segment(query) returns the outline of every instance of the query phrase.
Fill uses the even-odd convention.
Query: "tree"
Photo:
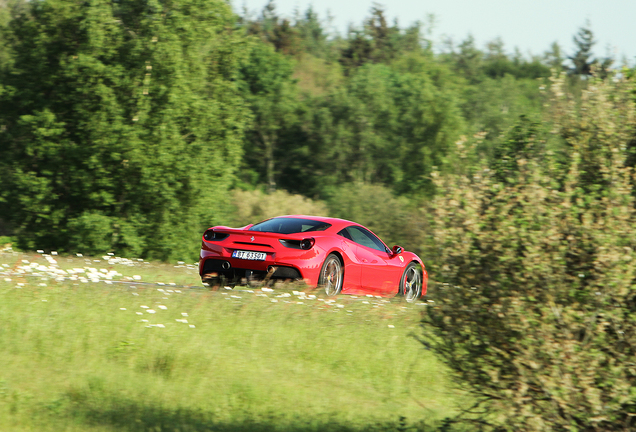
[[[297,99],[296,88],[291,79],[293,69],[289,60],[277,52],[269,45],[257,43],[251,46],[250,54],[241,67],[240,82],[242,92],[253,114],[253,121],[249,130],[246,135],[245,147],[247,164],[259,173],[260,182],[266,183],[269,192],[273,192],[276,188],[277,180],[277,165],[279,145],[283,135],[288,132],[295,122],[295,114]]]
[[[450,79],[434,67],[427,71],[420,63],[415,73],[400,72],[382,64],[370,64],[360,67],[348,80],[345,87],[309,100],[304,105],[300,129],[293,140],[287,140],[283,151],[281,185],[291,191],[320,196],[327,187],[346,182],[371,183],[381,184],[401,194],[433,195],[429,175],[434,165],[439,165],[451,151],[451,146],[461,132],[463,125],[459,112],[456,92]],[[406,68],[415,60],[399,66]]]
[[[0,180],[2,184],[0,217],[13,225],[20,247],[98,253],[107,251],[163,259],[193,259],[200,231],[222,217],[227,189],[241,158],[241,139],[247,115],[237,88],[238,64],[246,49],[243,39],[231,30],[235,18],[226,3],[220,0],[124,0],[117,2],[94,0],[82,3],[69,0],[30,1],[29,12],[12,21],[14,68],[6,83],[8,89],[0,103]]]
[[[295,25],[298,30],[299,35],[302,41],[303,48],[303,52],[322,58],[327,58],[329,55],[329,48],[327,38],[327,33],[324,28],[317,13],[314,10],[310,5],[301,18],[297,20]]]
[[[453,56],[460,72],[472,83],[476,83],[481,80],[482,70],[483,53],[476,47],[474,37],[471,35],[459,45],[459,52]]]
[[[549,50],[545,52],[544,57],[544,61],[546,65],[553,69],[558,73],[562,71],[564,67],[564,60],[562,50],[559,44],[555,40],[552,44]]]
[[[254,35],[258,37],[264,42],[272,44],[278,52],[289,55],[298,55],[302,48],[298,30],[289,19],[279,17],[273,0],[269,0],[263,9],[260,17],[256,20],[251,20],[246,16],[241,19],[242,24],[249,35]]]
[[[573,40],[577,50],[573,56],[567,57],[572,61],[573,65],[569,72],[574,75],[587,76],[592,75],[592,65],[596,63],[592,53],[592,49],[595,43],[594,36],[589,21],[588,21],[585,26],[581,27],[578,32],[573,38]]]

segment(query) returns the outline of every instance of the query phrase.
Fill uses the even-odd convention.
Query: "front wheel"
[[[399,294],[408,302],[414,302],[420,297],[422,290],[422,277],[415,263],[411,262],[406,268],[400,281],[399,290]]]
[[[341,262],[337,255],[331,253],[326,259],[321,269],[318,284],[320,287],[324,287],[325,293],[329,296],[335,296],[341,292],[343,284],[343,270]]]

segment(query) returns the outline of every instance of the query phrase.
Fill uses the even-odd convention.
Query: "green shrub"
[[[330,216],[351,220],[366,226],[379,236],[391,247],[396,244],[410,250],[416,250],[421,243],[421,237],[424,233],[421,218],[415,206],[405,197],[396,197],[391,190],[383,186],[363,183],[348,183],[330,191],[328,202]]]
[[[636,214],[632,192],[634,172],[625,162],[628,156],[627,143],[633,138],[634,106],[630,90],[634,85],[625,80],[591,81],[578,106],[563,92],[561,79],[553,79],[551,105],[552,121],[543,125],[529,125],[524,119],[513,129],[499,154],[508,158],[461,175],[435,178],[439,193],[434,202],[434,240],[429,248],[438,258],[433,274],[436,281],[436,307],[430,308],[424,321],[433,328],[423,339],[452,369],[458,382],[472,391],[485,413],[469,417],[480,427],[493,430],[534,431],[633,430],[636,426],[636,331]],[[550,151],[546,143],[556,137],[566,143],[563,152]],[[526,144],[514,147],[509,140]]]
[[[248,191],[238,190],[232,191],[232,202],[235,208],[235,212],[231,218],[231,223],[236,226],[241,226],[261,221],[276,216],[292,214],[301,214],[319,216],[327,216],[327,207],[322,201],[315,201],[300,195],[292,194],[282,190],[277,190],[272,193],[267,194],[259,190]]]

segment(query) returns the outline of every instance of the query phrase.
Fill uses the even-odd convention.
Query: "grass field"
[[[380,298],[343,296],[331,300],[315,292],[299,292],[297,287],[278,287],[274,290],[244,289],[214,291],[201,286],[195,265],[182,263],[171,265],[115,258],[64,257],[8,252],[0,253],[0,363],[0,431],[299,431],[434,430],[462,404],[463,396],[448,384],[443,367],[413,336],[425,331],[418,322],[426,303],[408,304]]]

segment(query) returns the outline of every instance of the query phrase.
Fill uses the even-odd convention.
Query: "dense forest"
[[[636,302],[635,109],[634,67],[593,56],[594,34],[584,22],[568,47],[555,44],[530,59],[497,39],[480,48],[472,38],[436,44],[427,22],[401,27],[378,4],[369,11],[368,18],[342,35],[330,33],[327,20],[311,8],[293,17],[279,16],[273,1],[257,14],[232,10],[224,0],[4,0],[0,2],[0,233],[21,248],[97,254],[105,252],[165,260],[196,259],[201,231],[214,224],[240,225],[278,214],[323,214],[355,220],[370,227],[391,245],[397,243],[420,254],[430,271],[437,303],[426,314],[423,343],[441,356],[462,386],[471,390],[477,404],[463,414],[476,430],[633,430],[636,405]]]

